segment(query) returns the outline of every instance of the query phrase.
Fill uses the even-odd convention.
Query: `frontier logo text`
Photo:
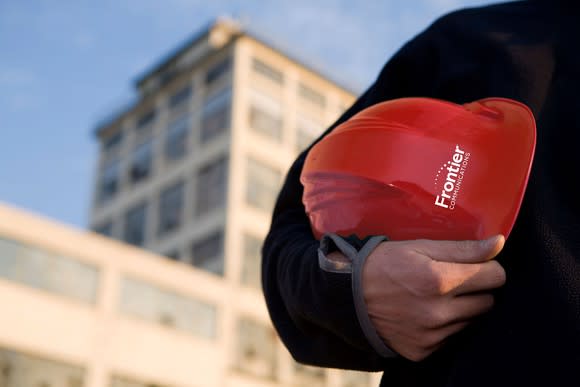
[[[446,209],[453,210],[455,207],[461,188],[465,172],[469,162],[471,154],[461,149],[459,145],[457,145],[451,157],[451,160],[447,161],[438,171],[435,181],[436,187],[443,177],[442,174],[445,175],[445,170],[447,173],[441,190],[441,194],[436,196],[434,203],[435,205]]]

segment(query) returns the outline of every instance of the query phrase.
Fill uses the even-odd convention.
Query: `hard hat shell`
[[[306,159],[301,177],[304,188],[303,201],[314,233],[317,238],[330,231],[345,236],[355,234],[362,238],[369,235],[385,235],[394,240],[406,240],[423,238],[441,240],[482,239],[501,233],[507,238],[515,222],[529,177],[536,141],[535,121],[531,110],[520,102],[503,98],[489,98],[462,105],[429,98],[403,98],[376,104],[360,112],[337,127],[311,149]]]

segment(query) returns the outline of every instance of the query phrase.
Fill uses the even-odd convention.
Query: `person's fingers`
[[[465,295],[452,298],[449,302],[449,307],[452,311],[453,316],[449,320],[449,324],[450,324],[468,321],[480,315],[489,311],[494,306],[494,297],[490,294],[476,294],[472,295]]]
[[[399,354],[410,360],[418,361],[423,359],[443,346],[450,336],[457,333],[470,324],[470,321],[462,321],[449,324],[439,328],[422,330],[420,334],[405,332],[400,333],[397,343],[404,342],[405,344]]]
[[[506,281],[506,273],[503,267],[496,261],[490,261],[480,264],[466,265],[457,264],[453,266],[461,266],[457,269],[463,272],[463,280],[456,281],[456,286],[449,292],[455,296],[462,295],[490,290],[498,288],[504,285]],[[464,267],[466,266],[471,266],[468,268]]]
[[[443,299],[439,300],[437,305],[433,304],[424,311],[424,315],[421,319],[424,327],[432,330],[437,329],[458,323],[467,321],[481,314],[487,312],[493,305],[494,302],[492,294],[478,294],[476,295],[468,295]]]
[[[477,292],[494,289],[503,286],[506,280],[505,269],[496,261],[490,261],[482,263],[470,264],[453,263],[437,261],[431,261],[430,265],[430,274],[434,277],[438,279],[437,284],[438,288],[436,294],[443,295],[449,294],[454,295],[458,295]]]
[[[488,239],[480,241],[468,240],[456,241],[419,240],[410,242],[415,252],[426,256],[434,260],[438,261],[462,263],[477,263],[487,261],[492,259],[500,252],[504,245],[505,239],[502,235],[497,235]]]

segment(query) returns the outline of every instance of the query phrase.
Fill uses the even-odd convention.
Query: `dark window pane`
[[[113,197],[119,188],[119,184],[120,172],[119,162],[114,162],[104,167],[100,180],[98,198],[100,202],[104,202],[108,200]]]
[[[171,250],[171,251],[163,255],[166,257],[172,260],[179,261],[181,257],[181,254],[179,250]]]
[[[113,222],[109,221],[93,228],[95,232],[104,236],[111,237],[113,236]]]
[[[155,119],[156,115],[156,111],[155,110],[151,110],[139,117],[137,121],[137,129],[139,129],[143,128],[152,124]]]
[[[277,83],[282,84],[284,80],[283,73],[258,59],[254,58],[252,63],[252,67],[255,72]]]
[[[195,211],[196,215],[202,215],[218,208],[222,208],[225,204],[227,185],[227,168],[228,158],[221,158],[205,166],[199,170],[196,182],[196,200]]]
[[[188,101],[192,94],[192,89],[190,85],[188,85],[178,91],[169,98],[169,106],[170,108],[174,108]]]
[[[205,82],[208,85],[214,82],[220,78],[227,73],[230,69],[231,65],[231,61],[230,57],[229,57],[212,66],[208,71],[206,75]]]
[[[326,99],[323,94],[318,92],[306,85],[301,83],[299,86],[299,95],[305,99],[319,106],[320,107],[324,107],[326,104]]]
[[[123,133],[120,129],[118,131],[109,137],[103,140],[103,143],[104,151],[108,153],[119,147],[121,145],[123,138]]]
[[[171,160],[177,160],[182,158],[187,151],[187,144],[190,125],[190,119],[189,115],[184,115],[171,123],[166,134],[165,153],[166,159]]]
[[[140,146],[133,152],[131,163],[130,172],[130,180],[134,183],[142,180],[146,178],[151,174],[152,164],[152,141],[148,141]]]
[[[170,82],[178,75],[178,71],[176,69],[172,68],[163,72],[159,77],[159,78],[160,87],[162,87]]]
[[[203,109],[201,132],[201,142],[206,142],[218,136],[223,133],[229,128],[230,122],[230,111],[231,89],[227,89],[211,97],[207,100]]]
[[[251,205],[257,208],[267,211],[271,211],[273,207],[279,191],[281,183],[282,175],[280,171],[254,159],[250,158],[247,165],[247,176],[246,201]]]
[[[224,272],[224,266],[223,247],[224,241],[223,232],[221,230],[202,240],[193,243],[192,248],[192,264],[195,266],[216,274],[223,276]]]
[[[159,235],[162,235],[180,227],[183,218],[184,202],[184,182],[180,182],[164,190],[161,195],[159,210],[159,224],[158,231]]]
[[[145,240],[146,224],[146,213],[147,209],[146,202],[133,208],[126,213],[125,219],[124,236],[124,240],[128,243],[140,246],[144,245]]]

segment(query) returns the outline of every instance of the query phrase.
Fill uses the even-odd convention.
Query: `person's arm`
[[[382,370],[384,361],[368,343],[357,321],[351,288],[351,279],[348,275],[323,271],[318,265],[317,252],[319,243],[312,234],[302,201],[303,188],[299,180],[306,155],[304,151],[294,163],[289,172],[276,204],[271,227],[263,248],[262,281],[267,304],[273,322],[281,338],[297,361],[315,365],[366,370]],[[424,69],[431,54],[429,47],[416,48],[422,43],[415,41],[410,43],[386,65],[375,83],[327,132],[359,111],[378,102],[403,96],[428,95],[432,78]]]
[[[299,180],[308,149],[301,154],[291,167],[275,206],[271,228],[263,247],[262,280],[266,301],[271,318],[282,340],[297,361],[313,365],[374,371],[384,370],[389,362],[397,362],[405,359],[382,356],[369,342],[368,328],[364,333],[357,315],[357,307],[360,316],[360,303],[355,304],[352,275],[324,270],[320,267],[318,257],[319,241],[315,240],[302,201],[303,188]],[[447,336],[462,328],[472,318],[490,308],[492,300],[489,296],[471,297],[469,293],[485,291],[503,285],[505,274],[497,262],[489,260],[501,249],[501,242],[497,239],[494,244],[422,241],[394,242],[383,242],[369,254],[362,272],[362,287],[369,318],[382,342],[409,360],[420,360],[434,351]],[[365,108],[386,100],[410,96],[437,97],[444,98],[449,95],[441,88],[442,82],[440,73],[443,62],[435,33],[430,29],[409,43],[387,63],[375,83],[323,136],[329,133],[334,127]],[[395,276],[387,276],[391,271]]]

